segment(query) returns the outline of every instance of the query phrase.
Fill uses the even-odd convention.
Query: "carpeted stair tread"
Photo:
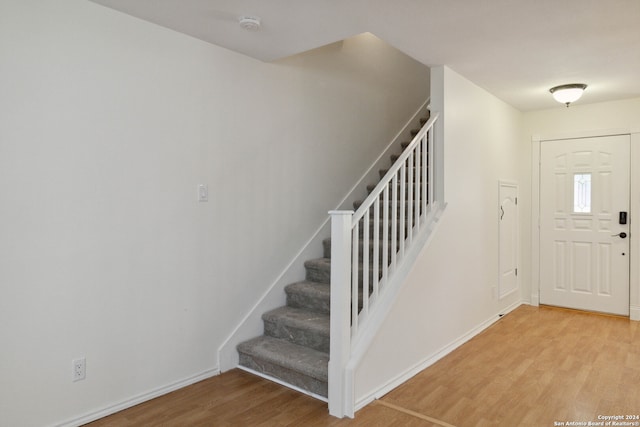
[[[413,173],[413,177],[414,179],[413,184],[416,184],[420,182],[418,178],[417,180],[418,175],[416,171],[416,167],[412,165]],[[384,168],[379,170],[379,176],[381,180],[386,174],[387,174],[390,169],[391,168]],[[406,168],[405,184],[406,183],[412,184],[409,180],[409,168]],[[400,177],[398,174],[398,181],[400,181]]]
[[[392,154],[390,157],[391,163],[392,165],[397,161],[400,156],[400,154]],[[418,159],[421,161],[417,162],[421,164],[422,157],[421,157]]]
[[[390,211],[393,207],[394,200],[390,199],[386,204],[382,201],[379,202],[380,211],[383,212],[383,208],[388,207]],[[408,206],[410,201],[414,206],[416,202],[420,202],[423,200],[420,198],[416,199],[405,199],[405,206]],[[364,201],[362,200],[357,200],[353,202],[353,206],[356,210],[360,208]],[[398,211],[400,207],[400,200],[397,200]],[[369,208],[372,209],[373,205]]]
[[[371,184],[367,185],[367,194],[369,194],[377,187],[378,183],[374,184]],[[401,182],[399,180],[397,183],[398,190],[399,190],[401,186]],[[411,184],[407,182],[405,184],[405,188],[407,188],[411,186]],[[390,183],[389,187],[391,191],[393,191],[393,187]],[[417,183],[417,185],[422,185],[419,183]]]
[[[401,148],[403,151],[410,145],[412,141],[406,141],[401,143]]]
[[[317,282],[329,284],[330,283],[331,263],[331,258],[319,258],[306,261],[305,265],[307,272],[307,280]],[[369,257],[369,284],[371,285],[373,281],[372,270],[373,272],[373,258]],[[359,271],[358,275],[360,284],[362,283],[363,277],[362,259],[360,259]],[[382,265],[379,261],[379,273],[382,274]],[[382,257],[382,251],[380,251],[379,256]]]
[[[306,280],[309,281],[330,284],[330,276],[331,258],[319,258],[305,261],[304,265],[306,270]]]
[[[321,381],[326,382],[329,359],[329,354],[291,343],[287,341],[263,335],[244,342],[238,345],[238,351],[246,356],[250,356],[253,360],[261,360],[270,364],[276,365]],[[277,372],[264,372],[270,375],[277,376]],[[250,366],[242,365],[252,369],[256,369]]]
[[[389,194],[387,201],[388,206],[392,206],[394,201],[397,201],[399,205],[403,200],[407,205],[410,200],[415,203],[415,200],[422,200],[423,193],[421,188],[418,188],[418,199],[414,198],[416,197],[411,198],[412,195],[413,197],[416,189],[411,186],[407,186],[407,190],[405,190],[405,195],[403,198],[400,194],[399,195],[400,191],[395,192],[396,197],[394,198],[392,194]],[[362,204],[364,200],[355,200],[354,203],[354,207],[359,208]],[[380,206],[385,206],[382,193],[380,193],[379,202]]]
[[[287,305],[292,307],[303,308],[313,311],[326,314],[330,314],[330,285],[325,283],[312,282],[308,281],[301,281],[286,286],[285,290],[287,297]]]
[[[331,238],[323,239],[323,253],[325,258],[331,258]],[[379,251],[379,255],[382,256],[383,246],[383,240],[382,233],[378,233],[380,234],[378,244]],[[364,243],[361,238],[358,243],[359,245],[359,256],[362,257],[364,250]],[[374,241],[372,240],[369,245],[369,250],[370,256],[374,253]],[[387,242],[388,247],[388,251],[391,251],[392,245],[391,239],[390,237],[391,233],[389,233],[389,238]],[[373,232],[369,235],[373,238]],[[396,236],[400,236],[399,232]]]
[[[405,141],[400,144],[401,146],[402,151],[406,150],[409,145],[410,145],[412,141]],[[428,133],[427,136],[428,138]]]
[[[264,313],[262,317],[264,322],[265,335],[286,340],[296,344],[308,347],[320,351],[329,352],[329,345],[330,319],[329,315],[298,308],[284,306]]]

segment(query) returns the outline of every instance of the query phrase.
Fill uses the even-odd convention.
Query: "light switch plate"
[[[205,184],[199,184],[198,187],[198,201],[201,202],[208,202],[208,186]]]

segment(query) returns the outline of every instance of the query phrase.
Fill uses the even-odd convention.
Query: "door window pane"
[[[591,213],[591,176],[590,172],[585,174],[574,174],[574,207],[573,209],[575,213]]]

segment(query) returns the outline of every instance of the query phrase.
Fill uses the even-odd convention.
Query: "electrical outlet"
[[[84,380],[86,376],[86,359],[83,357],[76,359],[72,360],[72,381],[74,382]]]

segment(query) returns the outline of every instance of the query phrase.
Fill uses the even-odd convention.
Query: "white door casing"
[[[629,212],[629,135],[617,135],[605,137],[544,141],[540,146],[540,303],[624,315],[629,315],[629,224],[619,224],[619,211]],[[627,237],[623,239],[618,233],[626,233]]]
[[[499,298],[503,298],[518,289],[517,273],[518,261],[518,226],[517,203],[518,189],[517,184],[509,182],[499,181],[499,275]]]

